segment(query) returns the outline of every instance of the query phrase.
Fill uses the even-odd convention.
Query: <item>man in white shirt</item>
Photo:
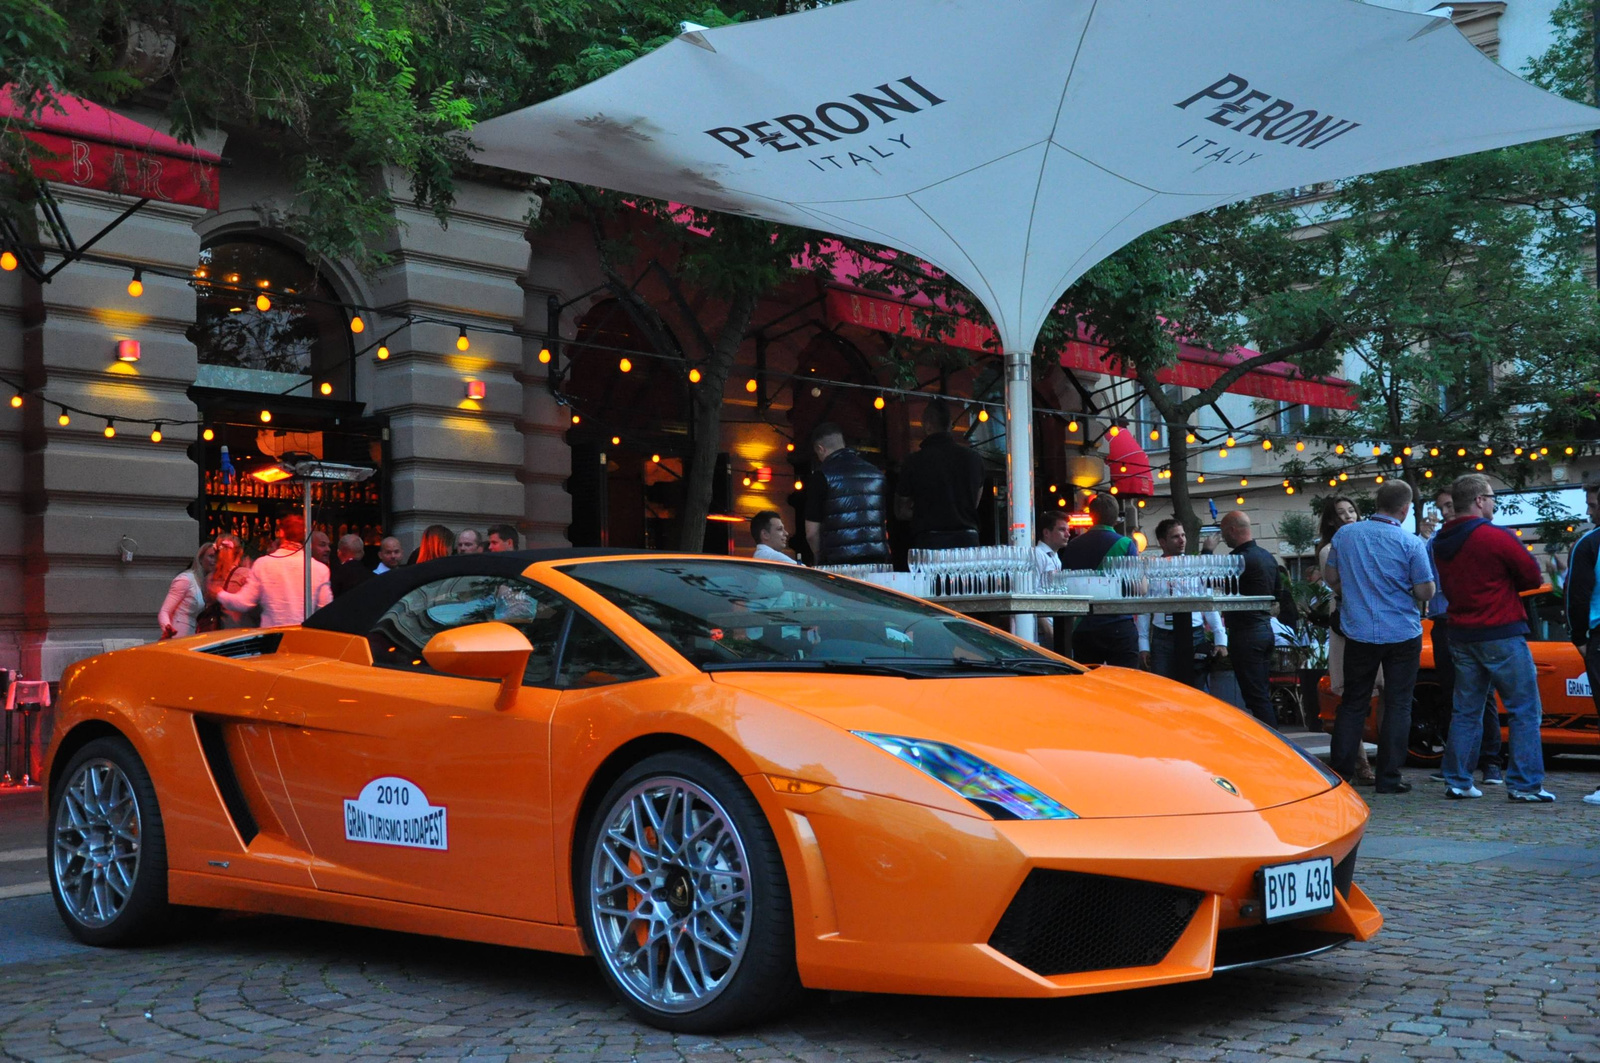
[[[753,555],[754,559],[792,564],[799,564],[796,560],[783,551],[787,549],[789,534],[779,514],[768,509],[757,514],[751,520],[751,534],[756,544]]]
[[[1147,670],[1172,678],[1176,671],[1172,657],[1174,643],[1172,614],[1141,614],[1136,616],[1141,662]],[[1218,657],[1227,656],[1227,632],[1220,614],[1214,610],[1202,613],[1190,613],[1191,623],[1196,635],[1194,646],[1198,649],[1204,645],[1199,631],[1202,627],[1210,635],[1212,642],[1211,656]],[[1157,523],[1156,536],[1164,557],[1176,557],[1185,554],[1188,533],[1180,520],[1170,518]],[[1203,691],[1209,690],[1209,675],[1203,670],[1196,669],[1192,685]]]
[[[280,519],[277,526],[279,541],[276,549],[254,561],[246,585],[238,592],[218,591],[217,598],[226,609],[242,612],[260,606],[262,628],[301,625],[306,615],[304,607],[305,566],[307,559],[304,553],[305,525],[301,515],[289,515]],[[332,600],[328,567],[321,562],[310,558],[312,599],[316,609],[326,605]]]
[[[1042,591],[1044,578],[1049,573],[1060,571],[1062,567],[1059,552],[1070,538],[1070,526],[1067,514],[1061,509],[1041,513],[1037,521],[1039,540],[1034,547],[1034,559]],[[1049,647],[1054,645],[1053,619],[1047,616],[1036,615],[1037,643]]]

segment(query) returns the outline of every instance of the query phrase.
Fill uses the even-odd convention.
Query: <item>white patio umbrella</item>
[[[473,132],[482,163],[857,237],[912,253],[962,281],[992,314],[1006,354],[1010,508],[1012,542],[1033,541],[1030,351],[1046,315],[1072,281],[1136,236],[1180,217],[1271,191],[1600,127],[1600,112],[1531,87],[1481,54],[1441,14],[1419,15],[1348,0],[853,0],[784,17],[689,33],[597,82],[533,107],[484,122]]]

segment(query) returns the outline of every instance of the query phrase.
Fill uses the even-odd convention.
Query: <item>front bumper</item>
[[[793,889],[800,977],[812,988],[940,995],[1052,997],[1204,979],[1215,971],[1311,954],[1350,940],[1367,940],[1382,926],[1382,917],[1357,885],[1340,889],[1333,912],[1258,930],[1261,921],[1240,912],[1256,902],[1255,874],[1263,866],[1322,856],[1339,864],[1357,848],[1368,809],[1347,785],[1276,809],[1225,814],[1090,820],[994,822],[834,787],[804,796],[780,796],[764,785],[754,785],[778,830]],[[1122,880],[1161,904],[1171,932],[1158,946],[1094,952],[1125,965],[1044,975],[997,949],[1021,954],[997,929],[1035,869]],[[1192,896],[1192,913],[1171,928],[1173,904]]]

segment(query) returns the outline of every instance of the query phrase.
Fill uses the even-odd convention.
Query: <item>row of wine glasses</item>
[[[1239,593],[1238,584],[1244,569],[1244,556],[1200,554],[1169,557],[1150,555],[1109,558],[1102,566],[1101,572],[1116,581],[1121,598],[1204,597],[1218,594],[1234,595]]]
[[[940,597],[1038,593],[1038,572],[1032,549],[1024,546],[995,546],[964,547],[941,550],[915,549],[910,551],[908,561],[911,572],[931,578],[933,596]]]

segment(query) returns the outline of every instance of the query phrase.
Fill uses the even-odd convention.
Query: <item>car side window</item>
[[[655,673],[594,620],[574,610],[567,635],[560,668],[560,685],[564,688],[580,689],[632,681],[652,677]]]
[[[519,629],[534,647],[523,678],[527,685],[553,686],[555,660],[571,606],[550,591],[519,578],[470,575],[439,580],[420,586],[402,597],[381,616],[368,636],[376,666],[433,674],[422,653],[430,638],[442,631],[479,622],[500,621]]]

